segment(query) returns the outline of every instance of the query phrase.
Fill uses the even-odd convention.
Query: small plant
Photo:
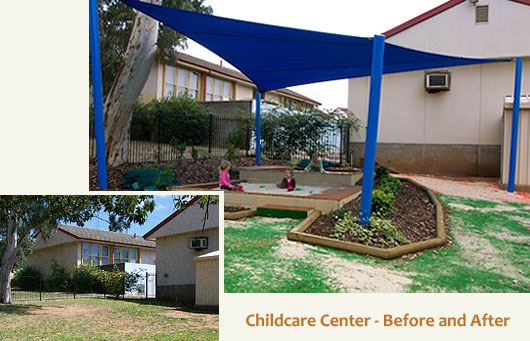
[[[408,243],[408,241],[399,230],[395,227],[391,221],[377,214],[373,214],[370,225],[364,226],[360,224],[358,217],[353,215],[352,211],[347,211],[342,218],[336,224],[332,237],[340,240],[351,239],[361,244],[375,246],[382,245],[388,247],[396,246]]]
[[[231,144],[230,144],[225,154],[224,153],[224,158],[227,160],[234,160],[236,156],[236,149],[235,145]]]
[[[374,183],[377,185],[380,185],[380,183],[383,179],[384,178],[388,177],[390,173],[389,169],[385,166],[381,165],[377,165],[375,169]]]
[[[199,150],[194,146],[192,146],[191,152],[191,156],[193,160],[198,160],[199,158]]]
[[[174,149],[176,151],[177,155],[177,159],[181,160],[182,159],[184,158],[184,155],[186,148],[187,147],[185,142],[178,138],[172,137],[169,143],[173,150]]]
[[[393,212],[394,208],[395,194],[379,189],[373,190],[372,201],[372,211],[382,216],[387,217]]]
[[[401,191],[402,187],[401,181],[398,179],[391,176],[387,176],[381,179],[379,189],[383,190],[384,192],[391,193],[395,195],[396,195]]]

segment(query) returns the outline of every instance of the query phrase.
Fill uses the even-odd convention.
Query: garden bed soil
[[[398,194],[395,201],[395,210],[390,219],[394,225],[407,239],[411,243],[427,240],[437,237],[436,224],[436,210],[434,204],[430,202],[428,195],[422,189],[411,183],[406,181],[402,181],[402,189]],[[335,231],[335,211],[328,214],[323,215],[311,226],[304,233],[331,238]],[[359,215],[360,197],[358,198],[345,205],[342,209],[348,209],[352,211],[354,215]],[[359,243],[359,241],[354,239],[351,235],[345,234],[344,241]],[[372,246],[387,248],[386,244],[382,242],[376,242]]]
[[[165,162],[158,164],[152,162],[146,163],[128,163],[115,167],[108,167],[108,190],[120,190],[119,186],[124,172],[128,170],[135,169],[155,167],[165,167],[169,165],[176,170],[177,179],[181,185],[185,185],[212,182],[218,181],[219,171],[219,166],[222,159],[213,158],[211,159],[200,159],[196,160],[190,159],[177,160],[169,163]],[[97,168],[95,159],[90,159],[90,190],[99,190],[97,183]],[[251,166],[255,165],[255,159],[252,157],[242,157],[232,161],[232,164],[238,167]],[[282,160],[265,160],[261,162],[265,165],[286,165],[288,161]],[[240,178],[237,176],[232,176],[233,181]]]

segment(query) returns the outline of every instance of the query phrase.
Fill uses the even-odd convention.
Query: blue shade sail
[[[290,28],[250,22],[208,15],[145,3],[135,0],[122,0],[128,5],[168,26],[200,44],[225,59],[252,80],[261,92],[292,86],[331,80],[369,76],[371,71],[373,39]],[[477,59],[448,56],[413,50],[386,43],[383,73],[394,73],[454,66],[506,61],[506,60]]]

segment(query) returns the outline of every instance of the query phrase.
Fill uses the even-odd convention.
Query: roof
[[[386,39],[412,27],[437,15],[446,11],[468,0],[450,0],[434,8],[411,19],[383,33]],[[510,1],[530,6],[530,0],[508,0]]]
[[[156,248],[156,242],[147,240],[139,236],[122,233],[82,227],[78,227],[59,225],[57,229],[77,239],[93,241],[105,242],[128,245],[149,248]]]
[[[219,204],[210,204],[208,219],[205,222],[203,221],[205,212],[205,208],[201,207],[201,205],[195,205],[200,198],[200,196],[195,196],[181,208],[170,215],[145,234],[143,237],[146,239],[155,239],[159,237],[171,236],[199,230],[203,228],[203,222],[204,222],[204,229],[219,227]]]
[[[236,70],[229,68],[213,63],[207,61],[181,52],[177,53],[177,60],[180,61],[217,72],[234,78],[253,84],[251,80],[242,73]],[[317,106],[321,106],[321,103],[313,99],[308,97],[289,89],[279,89],[275,91],[283,94]]]

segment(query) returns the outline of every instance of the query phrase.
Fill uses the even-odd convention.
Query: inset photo
[[[165,195],[65,195],[0,196],[0,339],[16,340],[47,339],[60,335],[65,339],[139,339],[148,336],[154,338],[188,340],[219,340],[219,244],[220,208],[218,195],[185,195],[169,193]]]

